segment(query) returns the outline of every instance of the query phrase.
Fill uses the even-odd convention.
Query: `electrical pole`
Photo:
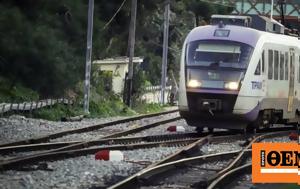
[[[129,31],[129,41],[128,45],[129,51],[129,68],[127,82],[127,88],[126,103],[130,108],[131,106],[131,98],[132,88],[133,70],[133,59],[134,55],[135,39],[136,21],[137,2],[137,0],[132,0],[131,3],[131,17]]]
[[[168,0],[166,0],[165,3],[164,21],[164,29],[163,46],[163,51],[162,64],[162,68],[161,85],[161,103],[164,104],[165,104],[165,89],[166,85],[167,69],[168,48],[168,43],[169,27],[169,23],[170,5],[170,1]]]
[[[94,0],[89,0],[88,11],[88,21],[87,36],[87,40],[86,59],[86,65],[85,74],[84,93],[84,111],[85,113],[89,113],[89,105],[90,87],[90,80],[91,64],[92,46],[92,40],[93,22],[94,3]]]
[[[285,0],[279,0],[278,3],[280,3],[281,18],[281,23],[284,27],[285,26],[285,22],[284,7],[285,2],[286,4]]]
[[[270,15],[270,19],[273,20],[273,12],[274,2],[275,1],[271,0],[271,6]]]

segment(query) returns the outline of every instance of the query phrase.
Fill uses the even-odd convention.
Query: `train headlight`
[[[197,80],[191,79],[190,81],[189,79],[188,86],[188,87],[195,88],[200,87],[201,86],[201,82]]]
[[[227,89],[233,90],[237,90],[239,86],[239,83],[237,82],[225,82],[224,88],[225,87]]]

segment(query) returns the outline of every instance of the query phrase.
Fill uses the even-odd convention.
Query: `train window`
[[[259,63],[258,63],[254,74],[256,75],[260,75],[261,71],[261,62],[259,59]]]
[[[279,66],[279,52],[278,51],[274,51],[274,80],[278,80],[278,76]]]
[[[268,79],[272,79],[273,77],[273,50],[268,50]]]
[[[288,52],[285,52],[285,80],[288,80],[288,69],[289,71],[288,66],[288,61],[289,59]]]
[[[216,68],[221,67],[233,69],[246,69],[247,67],[253,51],[253,47],[249,45],[242,43],[230,41],[218,40],[200,40],[196,41],[188,42],[187,53],[187,66],[196,66],[209,67]]]
[[[284,80],[284,55],[281,51],[280,56],[280,80]]]
[[[262,73],[266,72],[264,71],[265,69],[265,59],[264,54],[265,56],[265,51],[263,51],[262,54],[262,60],[261,58],[262,62]]]

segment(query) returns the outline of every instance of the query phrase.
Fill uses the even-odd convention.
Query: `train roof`
[[[280,43],[284,43],[286,44],[287,42],[294,46],[296,45],[300,47],[300,43],[298,38],[281,34],[266,32],[247,27],[242,26],[230,25],[222,25],[224,26],[216,25],[205,25],[207,26],[202,26],[194,28],[188,35],[186,39],[187,44],[188,43],[193,41],[202,40],[224,40],[235,41],[243,43],[250,45],[254,47],[259,39],[263,37],[267,40],[272,40],[270,41]]]

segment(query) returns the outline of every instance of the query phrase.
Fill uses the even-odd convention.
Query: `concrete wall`
[[[124,88],[125,76],[126,72],[128,72],[128,65],[126,64],[112,64],[110,65],[101,65],[101,71],[111,71],[113,72],[112,85],[112,90],[117,94],[121,94]]]

